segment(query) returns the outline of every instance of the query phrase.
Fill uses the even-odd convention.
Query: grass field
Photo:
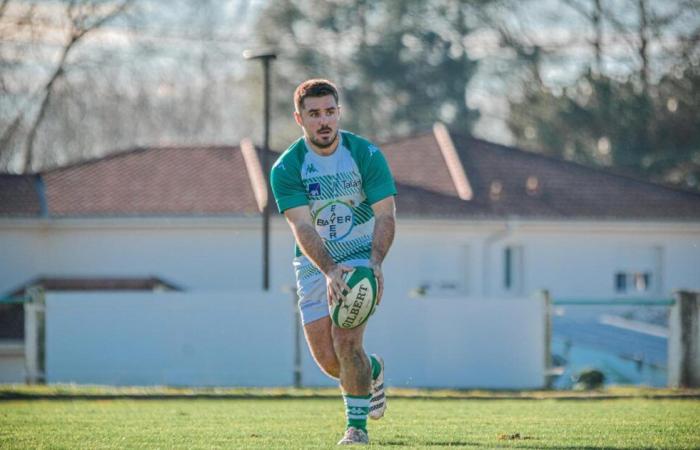
[[[258,398],[132,399],[25,399],[0,401],[0,449],[67,448],[202,449],[210,448],[331,448],[342,434],[344,422],[342,403],[338,397],[283,398],[262,396]],[[700,399],[659,399],[639,398],[562,400],[558,399],[477,399],[432,397],[425,395],[420,398],[395,398],[390,400],[387,416],[379,422],[370,422],[369,429],[373,447],[439,448],[444,447],[487,448],[575,449],[590,448],[630,449],[653,448],[700,448]]]

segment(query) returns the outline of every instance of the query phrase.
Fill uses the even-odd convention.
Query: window
[[[513,247],[506,247],[504,251],[504,287],[508,290],[512,289],[513,279]]]
[[[615,288],[616,292],[621,294],[630,293],[643,293],[651,291],[651,281],[652,277],[650,272],[617,272],[615,275]]]
[[[626,292],[627,286],[627,275],[624,273],[618,272],[615,276],[615,282],[616,292]]]
[[[658,246],[619,245],[616,250],[616,258],[614,270],[612,274],[612,289],[615,294],[632,296],[639,295],[660,295],[663,291],[663,248]]]
[[[523,290],[523,247],[519,246],[505,246],[503,253],[503,287],[506,292],[514,294],[521,294]]]

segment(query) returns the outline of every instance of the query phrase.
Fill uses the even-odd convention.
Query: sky
[[[184,84],[197,88],[213,80],[242,79],[251,65],[241,57],[243,49],[256,46],[251,37],[258,14],[273,0],[203,0],[196,2],[184,0],[136,0],[130,14],[109,24],[85,40],[71,55],[74,61],[83,61],[72,69],[78,78],[80,70],[100,70],[113,76],[117,83],[134,83],[133,73],[139,73],[138,82],[152,85],[156,95],[167,97]],[[32,94],[50,76],[65,39],[63,11],[66,2],[51,0],[35,2],[12,0],[0,23],[3,59],[7,65],[2,70],[14,71],[22,76],[3,77],[10,91],[17,93],[16,101],[5,102],[0,113],[7,118],[32,100]],[[512,27],[552,51],[552,56],[545,58],[543,77],[546,84],[554,87],[569,85],[592,59],[590,44],[591,30],[585,20],[571,8],[562,7],[562,0],[539,0],[535,2],[514,1],[512,9],[502,11],[503,19]],[[504,122],[508,112],[508,96],[513,94],[513,80],[508,76],[510,53],[499,47],[497,35],[486,31],[471,35],[465,39],[469,56],[481,62],[479,72],[470,82],[465,100],[469,106],[480,110],[482,116],[475,129],[476,136],[504,144],[513,144],[513,138]],[[607,50],[604,60],[605,72],[623,77],[634,63],[629,56],[628,37],[606,28]],[[32,29],[12,26],[21,19],[30,3],[34,4],[40,26]],[[605,4],[610,8],[628,8],[630,0],[611,0]],[[625,11],[619,15],[632,24],[636,17],[635,10]],[[148,58],[148,70],[144,71],[140,66],[144,58]],[[651,49],[656,56],[663,54],[663,48],[657,47]],[[209,80],[202,79],[202,68],[207,70]],[[693,24],[698,14],[681,24]],[[101,6],[107,8],[115,1],[107,0]],[[672,43],[673,37],[667,36],[660,40]]]

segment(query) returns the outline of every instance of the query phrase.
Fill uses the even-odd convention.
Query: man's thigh
[[[339,376],[339,364],[334,350],[332,332],[332,323],[330,317],[327,316],[304,325],[304,331],[308,346],[313,357],[322,370],[329,375],[336,378]]]

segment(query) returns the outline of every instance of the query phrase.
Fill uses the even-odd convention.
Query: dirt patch
[[[530,436],[521,435],[520,433],[515,433],[509,434],[507,433],[503,433],[498,435],[498,440],[529,440],[534,438]]]

